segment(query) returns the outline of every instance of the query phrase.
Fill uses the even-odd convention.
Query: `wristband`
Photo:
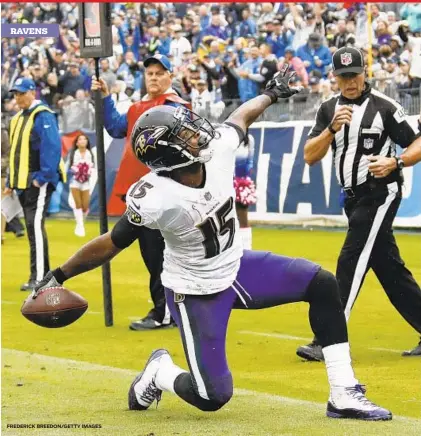
[[[278,97],[275,92],[274,92],[270,90],[266,90],[261,94],[266,95],[271,99],[271,104],[277,103]]]
[[[402,170],[403,169],[405,165],[403,160],[399,157],[396,157],[395,155],[394,159],[396,160],[397,168],[398,170]]]
[[[60,267],[52,271],[53,276],[57,281],[59,284],[63,284],[65,280],[69,279],[68,278],[63,272]]]
[[[328,130],[334,135],[338,132],[334,130],[331,123],[328,125]]]

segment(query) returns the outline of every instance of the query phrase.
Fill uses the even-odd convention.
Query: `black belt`
[[[399,186],[401,184],[395,180],[389,181],[391,180],[383,181],[379,180],[371,180],[356,186],[352,188],[343,188],[345,193],[348,198],[353,198],[362,196],[382,188],[386,188],[388,184],[396,182]]]

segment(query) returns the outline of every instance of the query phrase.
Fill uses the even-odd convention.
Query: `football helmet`
[[[167,105],[161,105],[150,109],[141,115],[134,125],[131,136],[131,144],[135,155],[140,161],[148,166],[154,172],[170,171],[190,165],[197,162],[204,163],[210,160],[212,156],[212,150],[207,146],[216,135],[216,131],[209,121],[193,112],[183,106],[176,107]],[[192,141],[198,145],[193,146],[189,141],[199,133],[198,140]],[[191,153],[187,147],[198,149],[197,156]]]

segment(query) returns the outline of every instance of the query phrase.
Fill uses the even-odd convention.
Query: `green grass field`
[[[360,381],[367,384],[369,398],[392,410],[396,419],[386,423],[370,423],[330,420],[323,415],[329,390],[324,364],[303,362],[295,354],[296,347],[312,337],[307,316],[307,304],[295,304],[263,311],[233,313],[228,334],[228,358],[234,377],[235,395],[225,408],[215,413],[205,414],[182,402],[173,395],[165,393],[158,409],[153,408],[143,413],[127,411],[127,390],[135,374],[141,369],[152,350],[161,347],[168,348],[177,364],[186,365],[177,329],[152,332],[132,332],[127,328],[130,320],[146,313],[149,307],[148,277],[135,244],[112,262],[114,327],[105,328],[102,308],[101,271],[97,270],[71,280],[66,285],[89,300],[89,310],[78,322],[66,328],[54,330],[39,328],[20,315],[20,306],[27,294],[19,291],[19,285],[28,278],[28,241],[8,235],[2,250],[2,431],[8,435],[40,434],[45,435],[76,435],[104,434],[108,436],[152,435],[156,436],[173,435],[305,435],[421,435],[420,358],[401,358],[399,351],[415,346],[419,338],[392,307],[373,274],[369,274],[353,311],[349,325],[354,368]],[[274,251],[285,255],[306,257],[333,271],[344,236],[344,232],[266,229],[253,230],[254,248]],[[64,261],[84,242],[73,235],[73,221],[50,220],[47,224],[53,268]],[[419,283],[421,279],[420,251],[421,234],[396,234],[403,257]],[[10,429],[7,424],[89,424],[101,424],[101,429]],[[88,222],[86,240],[98,234],[98,223]]]

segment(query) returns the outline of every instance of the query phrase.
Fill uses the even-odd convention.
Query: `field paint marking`
[[[87,314],[101,315],[102,313],[103,312],[92,311],[88,311]]]
[[[19,302],[11,301],[7,301],[3,300],[2,299],[1,304],[12,304],[10,305],[20,304]]]
[[[18,356],[22,358],[33,358],[42,360],[60,365],[75,365],[78,369],[88,371],[110,371],[133,376],[137,375],[139,373],[133,370],[109,366],[83,361],[38,354],[12,349],[2,348],[2,353]],[[303,400],[250,390],[246,389],[237,388],[233,390],[235,394],[245,396],[250,396],[264,400],[273,401],[304,407],[314,408],[320,410],[324,410],[326,406],[325,404],[306,400]],[[421,419],[411,417],[399,416],[394,415],[394,419],[408,422],[412,422],[421,424]]]
[[[385,348],[375,347],[373,348],[369,348],[370,350],[379,351],[383,351],[397,353],[401,354],[402,352],[402,350],[391,349]]]
[[[260,336],[270,337],[284,339],[290,340],[311,341],[311,339],[309,338],[294,336],[283,334],[267,333],[250,331],[246,331],[242,330],[237,333],[246,334]]]
[[[261,332],[245,331],[238,331],[238,333],[245,334],[260,336],[270,337],[289,340],[294,340],[311,341],[311,339],[307,338],[300,337],[282,334],[266,333]],[[385,348],[375,347],[373,348],[368,348],[369,350],[378,351],[383,351],[395,353],[402,353],[402,351],[401,350],[391,349]]]

